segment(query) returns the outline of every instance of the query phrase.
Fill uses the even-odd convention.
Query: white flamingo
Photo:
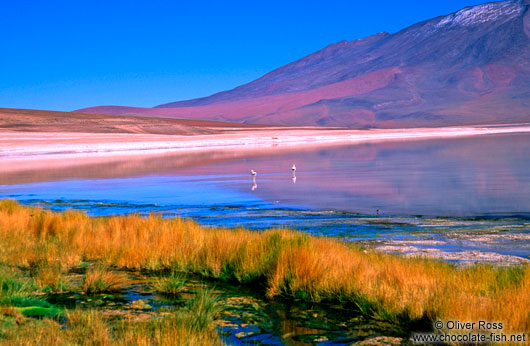
[[[257,172],[255,172],[255,171],[251,169],[251,171],[250,171],[252,175],[253,179],[253,183],[251,189],[253,192],[256,188],[257,190],[256,178]]]

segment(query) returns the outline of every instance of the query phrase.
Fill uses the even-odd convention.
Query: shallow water
[[[376,246],[423,240],[413,246],[452,252],[465,251],[485,251],[530,258],[530,134],[510,134],[451,139],[381,142],[293,151],[279,147],[265,150],[249,150],[244,152],[222,151],[117,160],[113,162],[68,167],[0,173],[0,198],[14,198],[26,204],[41,205],[57,210],[72,208],[85,210],[91,215],[102,215],[153,212],[194,218],[203,224],[219,226],[243,226],[253,229],[264,229],[272,227],[289,227],[319,235],[335,236]],[[254,181],[249,173],[251,169],[259,172]],[[297,167],[296,176],[290,171],[293,162]]]
[[[257,344],[262,345],[306,345],[311,344],[328,345],[348,345],[353,342],[379,336],[406,337],[409,331],[400,330],[399,326],[361,315],[350,309],[337,305],[313,304],[294,301],[266,300],[259,294],[248,289],[216,281],[204,281],[187,276],[182,293],[172,296],[158,294],[153,290],[151,277],[138,273],[129,273],[129,278],[133,282],[126,289],[108,294],[85,295],[80,293],[50,294],[47,300],[53,304],[71,309],[79,308],[96,310],[108,319],[118,321],[126,318],[137,321],[145,321],[170,315],[175,311],[182,310],[199,289],[206,289],[217,298],[220,313],[215,322],[222,339],[228,344],[233,345]]]

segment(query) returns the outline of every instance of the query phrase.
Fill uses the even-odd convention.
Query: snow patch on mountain
[[[436,26],[438,28],[452,26],[469,26],[492,21],[497,21],[501,23],[513,18],[519,15],[523,9],[519,1],[510,1],[508,2],[500,2],[488,3],[472,7],[466,8],[442,18]]]

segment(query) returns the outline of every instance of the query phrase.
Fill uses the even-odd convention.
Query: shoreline
[[[464,137],[498,134],[521,133],[530,133],[530,124],[518,125],[468,126],[433,128],[352,130],[342,129],[290,128],[275,128],[244,130],[238,129],[227,130],[221,133],[205,135],[166,135],[107,133],[29,132],[0,132],[0,161],[9,162],[32,161],[46,159],[99,158],[113,156],[134,156],[194,151],[226,149],[270,148],[275,147],[290,148],[315,146],[343,145],[370,142],[396,141]]]
[[[486,266],[460,267],[438,260],[390,255],[371,250],[352,246],[340,240],[309,235],[286,229],[272,229],[259,233],[240,228],[206,228],[190,220],[152,216],[145,218],[136,215],[105,217],[89,217],[80,212],[61,213],[23,206],[13,201],[1,200],[0,205],[0,239],[6,251],[0,254],[8,267],[50,269],[59,262],[66,272],[88,266],[95,274],[98,263],[113,264],[113,270],[147,269],[152,273],[167,273],[171,271],[186,275],[199,274],[202,278],[238,283],[239,287],[258,288],[269,299],[279,298],[316,304],[325,303],[345,305],[356,313],[395,325],[401,330],[409,332],[421,325],[428,328],[434,320],[492,320],[505,322],[507,332],[528,331],[530,326],[526,318],[529,295],[530,272],[527,264],[509,268]]]

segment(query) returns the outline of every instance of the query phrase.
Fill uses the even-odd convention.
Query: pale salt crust
[[[230,148],[237,149],[282,147],[283,148],[316,146],[402,140],[413,140],[437,138],[448,138],[495,134],[530,133],[530,123],[513,126],[450,127],[440,128],[353,130],[323,130],[314,128],[251,130],[236,131],[229,133],[206,135],[181,136],[134,134],[63,133],[13,132],[0,132],[0,162],[6,164],[12,161],[50,159],[58,159],[136,155],[146,155],[199,150],[225,149]]]
[[[487,263],[498,265],[508,265],[529,264],[530,260],[522,257],[501,254],[493,252],[474,250],[466,250],[455,252],[444,251],[436,248],[421,248],[410,245],[384,245],[376,247],[376,250],[388,253],[398,253],[403,254],[409,257],[426,257],[444,260],[458,261],[462,264],[469,264],[478,262]]]

